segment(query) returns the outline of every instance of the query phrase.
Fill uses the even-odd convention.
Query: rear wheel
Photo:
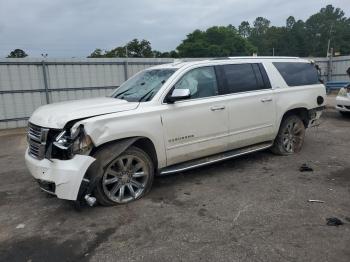
[[[303,121],[299,117],[295,115],[291,115],[286,117],[283,119],[277,136],[271,149],[272,152],[279,155],[288,155],[300,152],[304,141],[305,133],[305,127]]]
[[[137,147],[132,146],[108,163],[102,163],[102,168],[98,176],[98,182],[94,194],[100,204],[109,206],[112,205],[129,203],[142,197],[149,191],[152,185],[154,176],[154,169],[152,161],[146,152]]]

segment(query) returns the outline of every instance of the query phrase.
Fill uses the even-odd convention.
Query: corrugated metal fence
[[[350,56],[341,56],[337,57],[334,57],[329,59],[327,58],[313,58],[321,68],[322,74],[324,76],[324,80],[327,81],[343,81],[345,82],[350,80],[348,74],[347,76],[346,71],[350,66]]]
[[[20,127],[26,126],[28,118],[35,109],[42,105],[61,101],[93,97],[101,96],[105,96],[110,93],[128,78],[139,71],[151,66],[172,62],[173,59],[88,59],[81,60],[71,59],[48,59],[44,61],[32,59],[0,59],[0,129]]]
[[[131,76],[141,70],[154,65],[173,62],[173,59],[145,59],[141,58],[117,59],[47,59],[43,61],[39,59],[0,59],[0,129],[22,127],[27,125],[27,119],[35,109],[42,105],[61,101],[93,97],[101,96],[105,96]],[[326,58],[314,58],[320,66],[325,79],[328,80],[347,81],[349,80],[345,72],[350,65],[350,56],[345,57],[337,57],[330,60]]]

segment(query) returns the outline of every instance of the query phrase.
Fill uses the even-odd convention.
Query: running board
[[[244,155],[262,150],[269,148],[273,145],[273,141],[269,141],[267,142],[261,143],[250,146],[245,147],[209,156],[177,164],[161,169],[159,175],[166,175],[175,173],[188,170],[195,168],[200,167],[218,162],[229,159]]]

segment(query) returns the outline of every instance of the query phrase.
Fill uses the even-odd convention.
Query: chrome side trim
[[[231,136],[240,134],[242,133],[254,131],[266,128],[273,127],[273,124],[267,124],[261,126],[249,128],[242,130],[231,132],[223,134],[215,135],[207,138],[203,138],[193,141],[186,142],[184,143],[171,146],[170,146],[165,149],[170,150],[186,146],[191,146],[189,145],[205,142],[216,139],[219,139]]]
[[[269,148],[274,144],[272,143],[261,147],[245,151],[230,155],[219,159],[211,160],[202,163],[191,165],[189,165],[186,167],[161,171],[160,174],[160,175],[164,175],[171,174],[183,171],[185,171],[199,167],[205,166],[208,165],[222,161],[240,156],[255,152],[263,150]]]

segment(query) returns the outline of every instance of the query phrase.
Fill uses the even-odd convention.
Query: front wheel
[[[350,116],[350,112],[340,111],[339,112],[340,114],[345,117],[349,117]]]
[[[129,203],[142,197],[149,191],[152,185],[154,176],[154,167],[152,161],[146,152],[137,147],[132,146],[108,163],[102,163],[102,168],[100,174],[98,174],[98,182],[94,193],[99,203],[106,206]]]
[[[279,155],[288,155],[300,152],[304,141],[305,133],[305,127],[303,121],[299,117],[295,115],[291,115],[283,119],[277,136],[271,149],[272,152]]]

